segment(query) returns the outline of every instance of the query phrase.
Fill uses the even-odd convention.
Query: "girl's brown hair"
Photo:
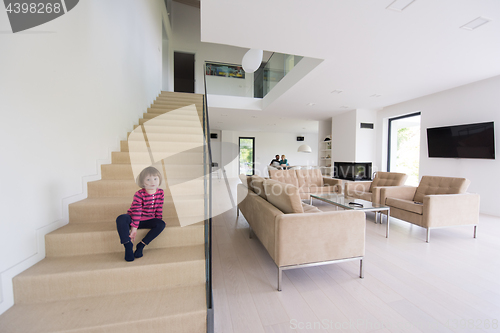
[[[147,176],[157,176],[159,179],[159,185],[161,185],[162,181],[162,176],[160,172],[154,167],[150,166],[141,171],[141,172],[137,178],[137,180],[136,182],[139,187],[144,188],[144,181]]]

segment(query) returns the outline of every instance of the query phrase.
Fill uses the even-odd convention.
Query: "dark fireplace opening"
[[[356,181],[359,180],[371,180],[372,170],[372,162],[334,162],[334,178]]]

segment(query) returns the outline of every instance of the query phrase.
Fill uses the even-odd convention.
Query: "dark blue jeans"
[[[149,220],[141,221],[139,225],[138,229],[151,229],[141,241],[147,245],[161,233],[165,227],[165,222],[160,219],[155,218]],[[121,243],[124,244],[131,241],[129,234],[130,234],[130,225],[132,221],[130,215],[126,214],[121,214],[116,220],[117,229],[120,239]]]

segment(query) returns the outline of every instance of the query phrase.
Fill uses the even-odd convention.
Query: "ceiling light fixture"
[[[369,97],[376,97],[377,98],[382,96],[379,94],[374,94]]]
[[[338,94],[339,94],[343,92],[343,90],[336,90],[338,89],[331,91],[331,94],[335,94],[333,93]]]
[[[312,153],[312,151],[311,147],[305,144],[302,145],[298,147],[298,152],[308,153]]]
[[[492,20],[482,17],[478,17],[470,22],[460,27],[460,28],[471,31],[491,21]]]
[[[250,50],[246,52],[242,59],[242,66],[246,73],[252,73],[256,71],[260,66],[262,62],[263,56],[263,50],[255,49],[250,49]]]
[[[387,7],[386,9],[392,10],[396,11],[401,12],[405,9],[416,0],[396,0]]]
[[[315,104],[316,103],[311,103],[313,102],[306,104],[309,106],[314,106]]]

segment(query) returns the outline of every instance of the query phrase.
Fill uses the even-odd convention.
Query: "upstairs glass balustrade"
[[[292,70],[303,57],[279,53],[273,53],[266,63],[263,62],[260,68],[254,73],[246,73],[239,64],[232,64],[213,62],[205,62],[206,86],[207,94],[257,98],[262,98],[268,94],[278,83],[282,79]]]

